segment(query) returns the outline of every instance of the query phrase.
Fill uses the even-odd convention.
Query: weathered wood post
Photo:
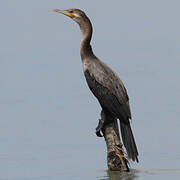
[[[107,165],[109,170],[114,171],[129,171],[128,162],[124,155],[124,151],[122,147],[122,144],[120,139],[119,130],[118,126],[117,119],[114,119],[112,122],[112,119],[109,120],[113,123],[111,123],[107,124],[103,129],[103,135],[106,142],[107,150]],[[110,117],[105,117],[105,114],[101,113],[101,117],[102,119],[106,118],[112,118]],[[106,120],[107,122],[107,119]]]

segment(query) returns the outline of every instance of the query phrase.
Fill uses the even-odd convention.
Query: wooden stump
[[[107,148],[107,165],[109,170],[114,171],[129,171],[128,162],[124,155],[124,150],[122,149],[122,145],[119,134],[119,130],[118,126],[117,119],[114,119],[113,121],[112,120],[110,121],[114,123],[108,123],[110,124],[105,125],[102,132],[106,142]],[[107,117],[106,117],[102,114],[101,113],[101,118],[109,118]]]

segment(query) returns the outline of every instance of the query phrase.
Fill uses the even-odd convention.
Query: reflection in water
[[[133,180],[138,177],[138,170],[133,169],[132,168],[130,172],[123,172],[111,171],[107,171],[107,176],[103,178],[99,179],[100,180]]]
[[[162,176],[162,173],[164,177],[166,176],[167,178],[167,175],[173,177],[179,174],[180,173],[180,169],[143,169],[139,170],[135,169],[131,169],[131,171],[129,172],[122,172],[122,173],[114,171],[106,171],[107,174],[108,175],[97,179],[100,180],[133,180],[138,179],[142,177],[146,179],[152,179],[153,175],[156,175],[157,178],[158,174],[160,176]]]

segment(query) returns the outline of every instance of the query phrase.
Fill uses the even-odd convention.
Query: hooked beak
[[[76,16],[72,13],[67,12],[69,11],[64,10],[54,9],[54,11],[65,15],[71,18],[74,18]]]

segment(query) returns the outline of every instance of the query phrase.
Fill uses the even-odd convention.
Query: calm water
[[[105,18],[97,12],[102,3],[98,1],[95,7],[92,3],[79,0],[77,5],[72,1],[54,1],[50,2],[38,1],[25,2],[21,0],[17,0],[8,4],[9,0],[1,4],[0,17],[2,23],[0,36],[0,83],[1,87],[0,100],[0,180],[54,180],[58,179],[67,180],[115,180],[119,179],[126,180],[152,180],[167,179],[180,180],[180,121],[179,117],[180,97],[180,85],[179,81],[180,73],[179,33],[180,27],[178,23],[180,18],[179,7],[179,1],[153,1],[147,2],[141,1],[128,3],[128,1],[115,4],[106,2],[101,10],[105,15],[111,8],[115,12]],[[52,12],[52,8],[73,7],[87,9],[95,28],[93,43],[96,54],[111,66],[118,73],[128,89],[133,118],[131,123],[139,150],[139,164],[131,163],[131,172],[121,174],[107,171],[106,162],[106,147],[103,138],[96,137],[94,132],[98,121],[100,108],[96,100],[88,89],[83,76],[79,51],[80,31],[76,25],[68,19]]]
[[[101,180],[114,179],[179,179],[180,175],[180,132],[179,134],[180,123],[178,114],[180,102],[179,95],[180,86],[178,82],[179,78],[179,68],[175,62],[168,62],[169,73],[167,75],[165,67],[161,72],[154,71],[161,66],[162,61],[146,64],[141,62],[140,70],[136,71],[124,72],[123,76],[128,85],[129,93],[132,99],[131,104],[134,117],[132,123],[133,128],[140,154],[140,164],[131,164],[132,172],[121,174],[107,172],[106,161],[106,149],[104,139],[95,137],[94,128],[96,127],[100,109],[96,101],[88,90],[81,72],[81,67],[80,62],[71,69],[74,73],[74,77],[66,77],[68,73],[60,61],[47,62],[48,60],[37,62],[35,57],[26,59],[16,59],[12,61],[8,58],[3,61],[3,69],[1,65],[1,75],[0,80],[2,85],[0,99],[1,118],[0,135],[1,148],[0,149],[0,167],[1,171],[0,176],[1,179],[35,179],[39,180],[44,179],[97,179]]]

